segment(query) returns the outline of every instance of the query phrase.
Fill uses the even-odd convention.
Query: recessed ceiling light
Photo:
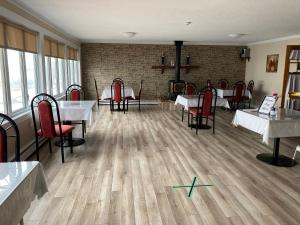
[[[136,34],[136,32],[123,32],[123,35],[128,38],[131,38],[135,36]]]
[[[231,33],[233,34],[229,34],[228,36],[234,38],[240,38],[248,34],[238,33]]]
[[[191,25],[192,22],[190,21],[186,21],[188,22],[185,22],[186,27],[187,26]]]

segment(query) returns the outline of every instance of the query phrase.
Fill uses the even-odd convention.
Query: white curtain
[[[285,108],[295,109],[299,109],[300,107],[300,101],[298,100],[294,100],[290,101],[289,96],[289,92],[300,92],[300,73],[291,73],[290,72],[289,77],[286,90],[285,99],[287,99],[286,101]]]

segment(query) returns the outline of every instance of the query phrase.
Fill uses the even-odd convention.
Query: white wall
[[[245,79],[247,83],[251,80],[254,80],[255,84],[254,101],[254,105],[258,106],[261,100],[264,95],[270,95],[274,93],[282,94],[282,86],[283,82],[286,52],[286,45],[300,45],[300,37],[297,37],[286,40],[280,40],[274,41],[267,43],[260,43],[249,45],[251,58],[249,62],[247,60],[246,67],[246,72]],[[272,54],[279,54],[278,71],[275,73],[266,73],[266,60],[267,56]],[[281,97],[279,103],[279,105],[281,101]]]

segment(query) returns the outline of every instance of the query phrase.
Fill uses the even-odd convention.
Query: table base
[[[72,141],[73,147],[76,146],[77,146],[81,145],[85,143],[85,140],[81,138],[72,138]],[[67,138],[66,140],[65,138],[63,146],[66,147],[70,147],[71,145],[70,146],[70,142]],[[55,145],[60,147],[61,145],[61,141],[59,140],[58,139],[55,143]]]
[[[283,155],[278,155],[278,157],[276,161],[272,153],[261,153],[263,154],[259,154],[255,157],[259,160],[272,165],[280,167],[291,167],[295,165],[296,163],[293,159]]]
[[[198,127],[198,129],[211,129],[211,126],[203,124],[199,124]],[[189,124],[188,127],[191,127],[195,129],[197,128],[197,125],[195,124]]]

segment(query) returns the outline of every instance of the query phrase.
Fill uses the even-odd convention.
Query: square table
[[[231,89],[216,89],[217,91],[217,96],[223,98],[229,97],[234,95],[234,91]],[[245,90],[244,95],[244,96],[249,98],[250,100],[252,97],[251,92],[249,90]]]
[[[44,174],[43,169],[40,163],[36,161],[26,162],[14,162],[0,163],[0,224],[7,225],[13,225],[22,224],[24,215],[29,208],[31,203],[36,197],[40,198],[48,191],[46,179]]]
[[[237,110],[232,123],[236,126],[241,126],[252,131],[257,133],[263,136],[263,142],[268,144],[270,138],[274,139],[273,154],[265,153],[257,155],[257,159],[261,160],[267,163],[277,166],[282,166],[287,167],[295,165],[295,161],[288,157],[279,154],[279,148],[280,138],[285,137],[300,137],[300,112],[295,110],[287,109],[279,109],[276,116],[271,116],[263,114],[258,113],[256,109],[247,110]]]
[[[179,105],[178,104],[184,107],[185,110],[187,110],[192,107],[197,107],[198,105],[198,95],[178,95],[175,102],[175,105]],[[228,100],[224,98],[217,97],[216,106],[219,107],[224,107],[230,109],[230,106]],[[202,100],[200,100],[200,105],[202,104]],[[213,102],[214,104],[214,100],[213,98]]]
[[[61,122],[72,121],[87,121],[92,122],[92,110],[94,106],[96,103],[96,101],[81,100],[79,101],[57,101],[59,109]],[[82,138],[72,138],[73,144],[73,146],[77,146],[85,143],[85,140]],[[66,139],[64,143],[65,148],[70,146],[70,142]],[[57,121],[57,117],[56,113],[53,113],[54,119],[56,121]],[[59,140],[54,143],[58,146],[60,146],[60,142]]]
[[[102,100],[110,99],[112,98],[111,93],[111,86],[107,86],[107,88],[106,86],[102,92],[101,99]],[[124,87],[125,97],[130,97],[134,99],[135,99],[135,95],[133,90],[134,89],[128,86],[126,86]],[[123,91],[121,91],[122,95],[122,97],[124,97],[123,95]],[[114,92],[113,93],[114,95]]]

